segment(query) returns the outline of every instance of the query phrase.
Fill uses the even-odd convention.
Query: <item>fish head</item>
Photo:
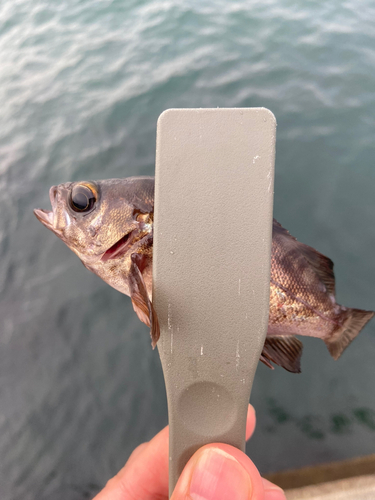
[[[49,194],[52,207],[51,211],[39,209],[33,211],[40,222],[62,240],[82,261],[85,265],[95,272],[95,267],[122,256],[138,247],[144,236],[152,232],[154,182],[152,177],[135,177],[124,179],[114,179],[99,181],[90,181],[70,182],[51,187]]]

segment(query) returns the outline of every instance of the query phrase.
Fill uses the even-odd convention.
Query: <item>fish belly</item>
[[[284,286],[279,286],[271,282],[270,287],[270,303],[268,335],[272,336],[283,335],[296,335],[309,336],[323,338],[329,337],[336,329],[340,327],[340,315],[342,308],[328,297],[324,296],[317,296],[305,290],[300,290],[303,288],[289,280],[290,291]]]

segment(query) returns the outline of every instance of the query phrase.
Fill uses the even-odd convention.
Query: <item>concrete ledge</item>
[[[336,481],[289,490],[286,490],[286,494],[287,500],[375,500],[375,474],[349,478]]]
[[[375,454],[369,456],[354,458],[354,459],[308,467],[293,470],[289,470],[265,475],[267,479],[276,484],[285,490],[298,488],[302,488],[308,486],[361,476],[369,476],[375,474]],[[359,496],[356,500],[361,500]]]

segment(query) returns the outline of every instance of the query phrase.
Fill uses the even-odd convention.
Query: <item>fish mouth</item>
[[[67,197],[67,189],[61,186],[52,186],[49,191],[49,196],[52,209],[51,211],[46,210],[42,209],[34,209],[34,213],[37,218],[42,224],[53,232],[58,236],[61,237],[62,228],[57,226],[55,218],[55,211],[57,206],[59,202],[63,196]]]
[[[54,213],[52,209],[52,211],[48,211],[43,209],[34,209],[34,213],[38,220],[46,227],[55,233],[54,222]],[[57,186],[52,186],[49,191],[49,196],[52,208],[54,209],[55,204],[55,200],[57,196],[58,192]]]
[[[52,231],[54,231],[53,222],[53,211],[49,211],[42,209],[34,209],[34,213],[38,220],[46,227]]]

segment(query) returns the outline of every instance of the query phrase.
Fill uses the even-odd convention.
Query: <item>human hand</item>
[[[265,479],[262,479],[257,469],[248,456],[236,448],[225,444],[217,443],[204,446],[193,455],[185,467],[178,481],[172,496],[170,500],[285,500],[285,496],[282,490]],[[167,426],[153,438],[150,442],[142,444],[136,448],[123,468],[115,477],[108,481],[107,486],[92,500],[164,500],[168,499],[169,428]],[[249,404],[247,417],[246,434],[246,439],[250,438],[255,428],[255,409]]]

